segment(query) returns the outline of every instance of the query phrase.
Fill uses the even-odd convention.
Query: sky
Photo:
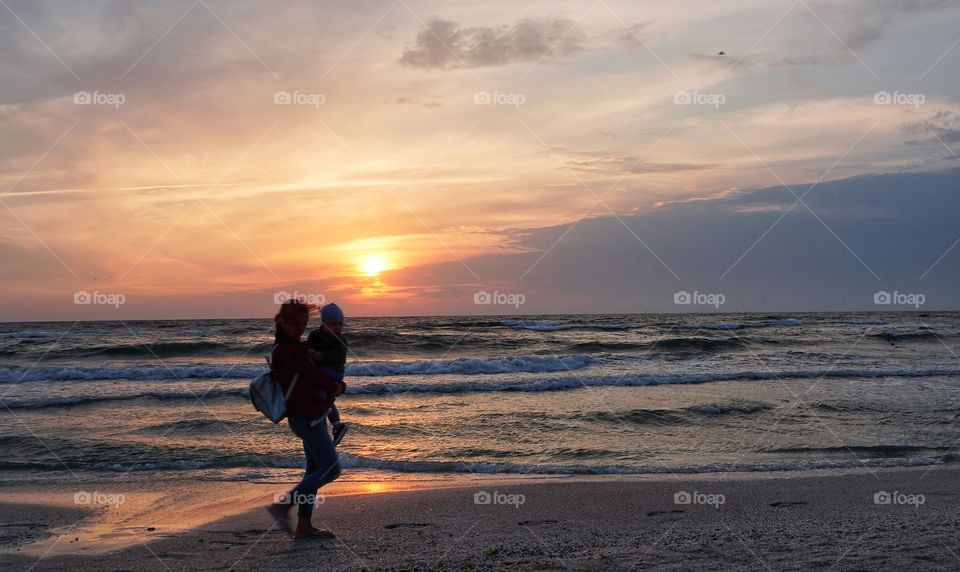
[[[2,0],[0,15],[0,321],[272,316],[277,302],[291,296],[342,305],[349,316],[475,314],[960,309],[960,16],[960,5],[950,0],[583,2],[367,2],[177,0],[164,2]]]

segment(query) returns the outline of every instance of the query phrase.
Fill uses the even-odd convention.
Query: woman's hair
[[[294,299],[291,299],[281,305],[279,312],[274,316],[275,326],[275,343],[279,344],[287,340],[288,336],[281,326],[280,321],[287,321],[300,316],[305,315],[309,316],[312,310],[317,308],[313,305],[304,303]]]

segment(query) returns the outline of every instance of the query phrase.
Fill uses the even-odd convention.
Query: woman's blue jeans
[[[328,432],[326,420],[311,427],[311,420],[305,418],[289,417],[288,422],[293,432],[302,440],[306,459],[306,468],[304,476],[300,483],[291,492],[291,497],[294,503],[298,505],[298,517],[308,518],[312,515],[318,489],[328,483],[338,478],[341,472],[338,455]]]

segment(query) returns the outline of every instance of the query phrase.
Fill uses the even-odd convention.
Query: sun
[[[369,255],[359,262],[358,267],[363,274],[374,277],[379,276],[380,273],[389,269],[390,267],[384,257],[380,255]]]

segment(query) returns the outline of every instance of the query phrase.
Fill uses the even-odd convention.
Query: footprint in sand
[[[400,522],[396,523],[392,523],[384,525],[384,528],[388,529],[392,529],[404,527],[414,527],[412,528],[421,527],[427,527],[432,525],[429,523],[413,523]]]
[[[789,507],[793,506],[806,505],[807,503],[803,501],[778,501],[770,504],[769,506],[774,507]]]
[[[674,509],[676,510],[653,511],[646,513],[648,517],[649,516],[656,516],[660,515],[669,514],[684,513],[685,511],[681,509]]]

